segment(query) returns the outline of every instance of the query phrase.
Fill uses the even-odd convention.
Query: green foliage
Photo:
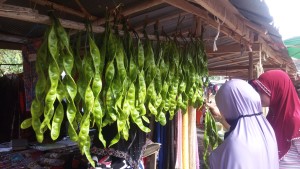
[[[0,49],[0,77],[1,77],[7,74],[17,74],[23,72],[22,57],[22,52],[19,50],[14,50]]]

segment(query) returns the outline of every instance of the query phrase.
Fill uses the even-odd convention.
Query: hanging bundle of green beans
[[[114,145],[121,139],[127,140],[129,136],[130,124],[134,123],[144,132],[151,132],[147,126],[150,122],[149,118],[154,117],[156,121],[163,125],[167,123],[167,116],[171,120],[180,108],[186,113],[188,104],[198,108],[203,103],[203,87],[205,83],[202,79],[207,76],[207,60],[202,41],[197,39],[181,42],[169,38],[165,41],[153,41],[149,39],[145,30],[144,33],[145,39],[141,39],[133,32],[129,31],[127,23],[123,22],[123,32],[121,36],[116,26],[112,26],[108,20],[105,25],[106,29],[101,39],[101,46],[97,44],[91,29],[88,25],[86,34],[79,34],[74,51],[70,45],[70,40],[66,32],[56,18],[52,16],[52,24],[45,34],[44,40],[37,54],[36,69],[38,76],[38,81],[35,88],[35,98],[32,103],[31,108],[32,117],[21,124],[22,128],[33,127],[38,141],[43,142],[43,134],[47,129],[51,130],[51,137],[54,141],[59,137],[60,128],[65,114],[68,121],[68,134],[72,140],[77,142],[81,151],[94,166],[94,163],[90,155],[90,144],[91,139],[89,135],[90,128],[96,127],[98,132],[98,138],[102,143],[104,147]],[[102,128],[117,123],[117,135],[108,143],[102,132]],[[64,110],[62,101],[66,101],[66,110]],[[121,20],[115,20],[114,25],[118,25]],[[66,74],[64,78],[60,77],[63,71]],[[85,43],[81,43],[82,39],[86,39]],[[57,101],[58,105],[54,106]]]
[[[219,137],[215,121],[210,112],[208,110],[205,114],[205,124],[204,141],[204,150],[203,155],[204,167],[205,169],[209,169],[209,160],[208,162],[209,151],[213,150],[219,146],[222,142],[221,138]]]

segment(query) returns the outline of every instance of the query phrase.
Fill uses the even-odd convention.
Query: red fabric
[[[267,88],[270,92],[270,101],[269,112],[267,118],[274,129],[277,141],[279,153],[279,158],[282,158],[288,151],[291,145],[291,139],[295,138],[300,137],[300,104],[298,96],[294,86],[291,80],[288,75],[284,72],[280,70],[271,70],[262,74],[258,79],[254,81],[254,85],[259,89],[257,90],[267,92],[261,89],[262,85]]]

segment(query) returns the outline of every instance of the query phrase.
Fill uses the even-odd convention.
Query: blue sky
[[[278,28],[283,40],[293,37],[298,36],[300,36],[300,0],[264,0],[267,4],[269,8],[270,13],[274,20],[274,26]]]

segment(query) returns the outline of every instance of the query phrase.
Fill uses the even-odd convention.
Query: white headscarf
[[[245,81],[236,79],[227,82],[220,88],[216,96],[216,103],[220,111],[228,122],[233,120],[236,124],[235,129],[231,123],[232,128],[230,133],[221,145],[210,154],[209,160],[211,169],[278,169],[279,167],[277,144],[274,132],[270,124],[263,115],[258,115],[262,112],[262,108],[259,94]]]

